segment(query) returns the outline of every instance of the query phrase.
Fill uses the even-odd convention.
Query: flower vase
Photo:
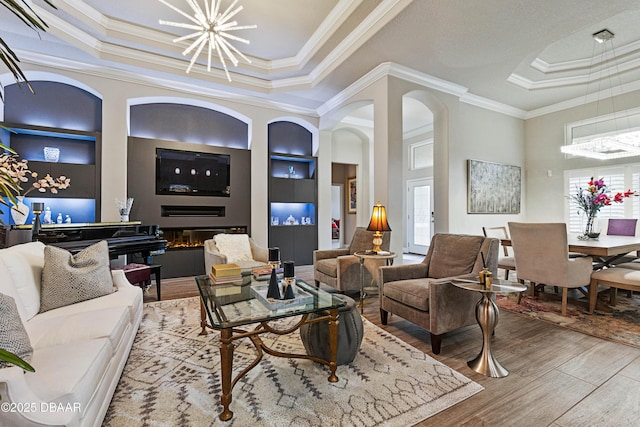
[[[585,230],[585,237],[593,239],[597,239],[598,238],[600,233],[596,226],[596,212],[592,212],[587,214],[587,222]]]
[[[24,196],[16,196],[16,203],[12,206],[11,211],[11,215],[13,220],[16,225],[23,225],[25,224],[31,208],[24,203]]]

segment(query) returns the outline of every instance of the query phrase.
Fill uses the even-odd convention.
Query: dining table
[[[619,260],[629,254],[636,257],[640,257],[638,254],[640,251],[640,237],[636,236],[600,235],[597,239],[590,238],[586,240],[581,239],[578,234],[568,234],[568,249],[570,253],[582,254],[593,257],[594,261],[593,266],[594,270],[598,270],[606,266],[607,267],[613,266]],[[512,246],[510,239],[500,239],[503,246]]]

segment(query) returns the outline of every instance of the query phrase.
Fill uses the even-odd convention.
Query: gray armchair
[[[251,269],[268,265],[268,248],[264,248],[257,245],[253,239],[247,236],[249,242],[251,253],[251,260],[233,261],[240,266],[243,271],[251,270]],[[215,235],[214,238],[204,241],[205,271],[206,275],[210,273],[212,265],[229,263],[227,255],[220,251],[215,241]]]
[[[317,287],[322,282],[336,289],[340,292],[354,293],[360,291],[360,275],[359,258],[352,253],[367,250],[371,250],[373,246],[373,232],[367,230],[363,227],[357,227],[351,242],[348,248],[325,250],[315,250],[313,254],[314,278]],[[368,286],[376,277],[376,270],[380,265],[384,265],[386,261],[382,260],[366,259],[364,266],[364,283]],[[381,249],[388,251],[390,246],[390,232],[384,232]]]
[[[432,239],[427,254],[422,263],[379,267],[380,303],[381,324],[386,325],[388,320],[388,313],[393,313],[429,331],[433,354],[439,354],[443,334],[465,326],[476,324],[475,307],[480,298],[478,293],[459,288],[449,282],[451,278],[477,279],[479,271],[483,268],[482,256],[484,256],[489,270],[496,276],[497,272],[499,240],[480,236],[449,234],[435,234]]]

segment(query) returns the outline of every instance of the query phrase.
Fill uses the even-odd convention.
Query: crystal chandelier
[[[239,26],[237,21],[230,20],[242,10],[243,6],[234,8],[239,0],[234,0],[232,4],[220,13],[222,0],[204,0],[204,11],[197,0],[185,0],[192,10],[192,16],[163,0],[158,0],[162,3],[187,18],[190,22],[184,23],[159,20],[159,24],[187,29],[196,31],[187,35],[173,39],[174,43],[193,39],[193,41],[181,54],[186,55],[192,54],[192,58],[186,71],[188,74],[205,47],[207,47],[207,71],[211,70],[212,55],[216,52],[226,74],[227,80],[231,82],[225,57],[235,66],[239,65],[237,56],[250,63],[249,59],[228,41],[230,40],[250,44],[248,40],[229,34],[232,31],[257,28],[256,25]]]
[[[616,113],[614,106],[613,93],[613,86],[611,82],[611,76],[614,72],[619,76],[618,66],[614,63],[608,75],[609,81],[609,100],[611,104],[613,113],[606,117],[598,117],[591,121],[594,128],[581,137],[574,134],[575,128],[571,129],[571,135],[566,135],[570,143],[561,147],[561,152],[568,154],[603,160],[607,160],[640,155],[640,128],[636,123],[632,126],[629,114],[623,115]],[[603,75],[608,67],[608,55],[613,61],[616,57],[612,39],[616,36],[611,31],[604,29],[593,34],[594,42],[602,46],[601,64],[599,72],[594,69],[598,67],[591,66],[587,87],[592,79],[593,74],[599,80],[604,79]],[[596,115],[597,117],[601,100],[597,99]],[[584,129],[590,129],[585,125],[580,125]],[[621,84],[619,93],[623,93],[622,89]],[[624,122],[619,126],[620,121]]]

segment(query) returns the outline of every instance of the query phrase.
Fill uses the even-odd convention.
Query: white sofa
[[[0,393],[1,397],[0,426],[97,426],[101,425],[122,372],[142,318],[142,291],[127,281],[122,270],[114,270],[112,274],[117,291],[107,295],[40,313],[40,283],[44,260],[44,243],[33,242],[0,250],[0,292],[13,297],[34,351],[31,361],[36,373],[26,372],[15,366],[0,369]]]

